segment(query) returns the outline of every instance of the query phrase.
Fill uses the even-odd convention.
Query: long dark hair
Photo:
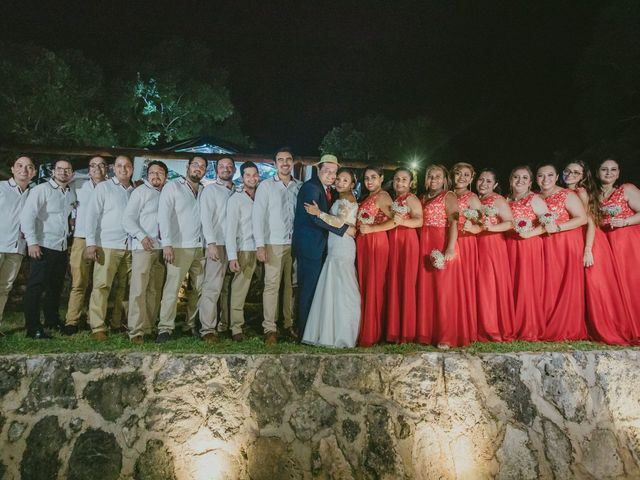
[[[476,178],[475,179],[476,184],[478,180],[482,173],[489,173],[493,175],[495,182],[494,193],[501,194],[502,192],[501,187],[501,183],[499,179],[498,174],[496,170],[492,168],[484,168],[479,171],[479,172]],[[474,186],[477,194],[477,188],[474,183],[473,187]]]
[[[601,213],[599,203],[599,189],[587,164],[582,160],[577,159],[569,162],[580,166],[583,171],[582,179],[576,184],[576,187],[584,188],[588,196],[587,211],[596,224],[599,225],[601,221]]]

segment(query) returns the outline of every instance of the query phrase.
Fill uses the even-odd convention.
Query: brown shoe
[[[107,336],[105,332],[103,331],[93,332],[92,335],[93,339],[98,342],[103,342],[107,340]]]
[[[293,342],[297,342],[298,340],[298,335],[294,327],[289,327],[284,330],[283,335],[285,341]]]
[[[142,345],[144,342],[143,335],[137,335],[131,338],[130,337],[130,342],[135,345]]]
[[[277,334],[274,332],[267,332],[265,335],[265,345],[270,346],[277,344]]]
[[[240,333],[232,335],[232,340],[235,342],[241,342],[245,340],[243,333]]]
[[[208,344],[213,344],[218,342],[218,340],[219,340],[217,335],[213,333],[209,333],[202,336],[202,340]]]

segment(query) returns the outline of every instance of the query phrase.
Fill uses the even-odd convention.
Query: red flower
[[[527,224],[528,223],[524,220],[520,220],[518,223],[518,227],[524,228]]]
[[[367,219],[368,217],[369,219],[369,214],[366,212],[362,212],[361,214],[361,218]]]

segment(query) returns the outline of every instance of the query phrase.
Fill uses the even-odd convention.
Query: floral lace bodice
[[[628,201],[624,198],[624,185],[617,188],[608,198],[604,199],[600,202],[600,208],[602,212],[602,226],[609,226],[612,218],[617,218],[624,219],[632,216],[636,213],[630,208]]]
[[[447,218],[445,202],[446,190],[431,199],[425,197],[422,202],[423,210],[423,227],[438,227],[443,228],[447,226]]]
[[[345,199],[338,199],[333,205],[330,210],[330,213],[321,213],[319,216],[324,222],[334,227],[339,228],[346,224],[355,226],[358,209],[358,204],[355,202],[351,202]]]
[[[500,198],[502,198],[498,193],[493,193],[480,200],[482,205],[481,211],[483,215],[483,223],[486,225],[496,225],[502,222],[499,216],[497,207],[495,205],[495,201]]]
[[[555,214],[555,223],[559,225],[569,221],[571,217],[566,207],[566,200],[569,194],[572,193],[570,189],[562,189],[557,192],[544,199],[547,205],[549,212]]]
[[[459,214],[458,221],[458,229],[461,233],[463,231],[464,225],[468,218],[465,217],[463,213],[466,210],[470,210],[469,201],[472,197],[474,195],[472,191],[468,191],[457,198],[458,204],[458,210]]]
[[[508,203],[513,215],[514,221],[521,220],[530,220],[534,226],[537,225],[537,216],[532,207],[531,203],[536,194],[532,192],[524,197],[518,200],[510,200]]]
[[[415,197],[415,195],[409,192],[396,198],[393,202],[391,208],[394,215],[398,215],[405,219],[411,219],[411,210],[406,201],[411,197]]]
[[[357,226],[364,223],[372,225],[377,225],[386,222],[389,218],[376,204],[376,200],[380,192],[371,195],[364,200],[359,206],[357,214]],[[362,221],[367,219],[369,223]]]

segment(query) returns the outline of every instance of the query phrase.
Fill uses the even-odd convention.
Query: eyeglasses
[[[99,164],[89,164],[89,168],[92,169],[106,168],[106,165],[102,163],[97,163]]]
[[[574,175],[577,176],[581,176],[583,173],[581,171],[571,170],[564,170],[563,173],[564,176]]]
[[[73,172],[73,168],[67,168],[57,167],[56,166],[55,171],[62,173],[71,173]]]

